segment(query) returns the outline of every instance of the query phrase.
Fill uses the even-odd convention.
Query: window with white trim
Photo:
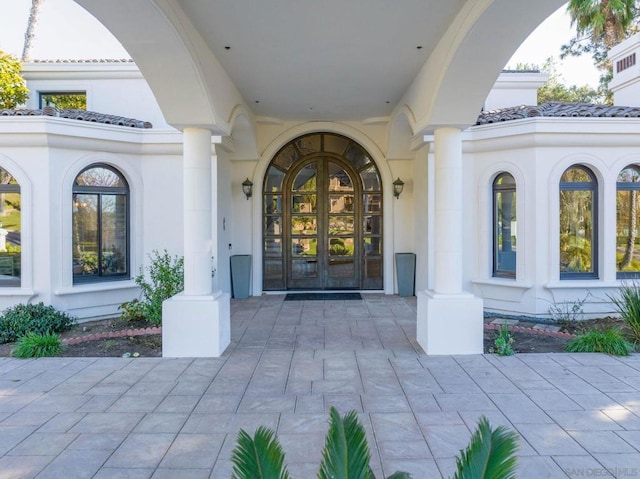
[[[0,167],[0,287],[15,286],[21,286],[21,199],[20,186],[13,176],[7,171]]]
[[[493,277],[499,277],[516,278],[517,224],[516,182],[512,175],[506,172],[498,175],[493,183]]]
[[[597,257],[597,182],[592,170],[582,165],[573,165],[564,172],[561,178],[559,187],[560,203],[559,219],[560,225],[559,245],[560,253],[560,279],[589,279],[598,277]]]
[[[86,168],[76,177],[73,187],[73,218],[72,222],[73,272],[73,283],[129,279],[129,187],[123,175],[113,167],[102,164],[95,164]]]
[[[639,229],[640,223],[640,167],[633,165],[629,165],[618,174],[616,187],[616,269],[618,278],[631,278],[640,277],[640,247],[637,243],[640,239]]]

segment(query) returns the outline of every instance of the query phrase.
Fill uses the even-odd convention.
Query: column
[[[183,134],[184,161],[183,166],[183,196],[184,200],[183,209],[184,233],[184,292],[186,296],[208,295],[212,292],[211,271],[212,241],[211,237],[212,197],[211,171],[212,155],[211,133],[208,129],[196,128],[185,128]]]
[[[447,127],[437,129],[434,136],[435,144],[435,176],[434,180],[435,196],[434,217],[435,247],[435,254],[434,289],[436,293],[449,294],[457,294],[462,292],[462,155],[461,129]]]
[[[428,186],[434,189],[434,203],[429,212],[433,215],[433,245],[428,246],[434,250],[433,259],[434,263],[432,284],[433,290],[418,292],[417,325],[417,341],[428,355],[479,354],[483,352],[483,307],[482,300],[463,290],[463,208],[462,133],[460,129],[455,127],[441,127],[434,131],[434,169],[433,178],[429,178]],[[466,207],[474,208],[475,204],[465,204]]]
[[[217,203],[217,189],[212,188],[212,165],[216,164],[212,152],[212,135],[208,129],[189,127],[183,130],[183,185],[184,257],[184,291],[163,302],[163,357],[220,357],[230,342],[230,295],[221,291],[212,291],[211,260],[213,252],[212,248],[217,230],[212,230],[212,215]]]

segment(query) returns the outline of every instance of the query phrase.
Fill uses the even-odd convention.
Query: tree
[[[558,71],[556,61],[553,57],[548,57],[542,69],[542,70],[549,74],[549,79],[538,91],[538,104],[546,102],[554,101],[574,103],[601,103],[605,100],[599,91],[592,88],[587,85],[580,86],[574,85],[567,86],[562,83],[562,76]]]
[[[26,86],[25,81],[20,74],[21,70],[21,65],[17,58],[0,51],[0,109],[13,109],[27,100],[29,96],[29,91]]]
[[[536,71],[541,70],[545,72],[549,75],[549,79],[543,86],[538,89],[537,96],[537,100],[538,104],[549,102],[588,103],[604,103],[604,98],[599,91],[592,88],[587,85],[581,86],[572,85],[568,86],[562,82],[562,76],[558,71],[556,61],[553,57],[549,57],[541,68],[537,65],[525,64],[517,64],[515,69],[519,71]]]
[[[40,10],[45,0],[32,0],[32,5],[30,11],[27,28],[25,34],[25,39],[21,61],[26,62],[30,60],[31,51],[35,40],[35,31],[39,18]]]
[[[566,9],[571,14],[572,24],[576,26],[577,35],[588,35],[593,43],[603,43],[607,48],[611,48],[627,37],[628,30],[634,21],[637,9],[634,0],[570,0]]]
[[[612,104],[612,96],[608,89],[608,85],[612,78],[612,66],[607,56],[609,49],[619,43],[638,30],[638,9],[635,0],[570,0],[567,9],[576,28],[576,35],[568,44],[561,46],[561,58],[568,56],[580,56],[584,54],[590,54],[601,73],[599,91],[608,104]]]
[[[60,93],[58,94],[42,94],[41,96],[42,106],[53,106],[59,109],[71,109],[86,110],[86,93]]]

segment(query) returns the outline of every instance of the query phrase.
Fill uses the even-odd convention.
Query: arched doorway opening
[[[383,233],[382,186],[379,172],[370,154],[358,143],[346,137],[333,133],[313,133],[296,138],[280,149],[267,168],[263,184],[263,287],[264,291],[297,289],[314,290],[339,289],[383,289]]]

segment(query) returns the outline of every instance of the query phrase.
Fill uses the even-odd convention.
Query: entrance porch
[[[403,469],[417,478],[452,477],[457,453],[465,447],[480,415],[486,415],[494,426],[504,424],[520,434],[518,479],[529,479],[608,475],[607,471],[617,471],[617,477],[632,477],[640,463],[640,410],[638,405],[640,357],[616,358],[599,354],[522,354],[502,358],[492,355],[424,356],[415,342],[416,300],[368,293],[362,301],[334,301],[284,302],[281,294],[231,301],[231,344],[220,358],[130,358],[49,358],[34,360],[0,358],[0,470],[8,477],[54,477],[229,478],[232,470],[230,456],[240,427],[251,433],[261,424],[275,429],[284,448],[291,475],[296,478],[315,477],[328,424],[328,406],[335,405],[342,413],[355,408],[367,431],[374,471],[379,478]]]

